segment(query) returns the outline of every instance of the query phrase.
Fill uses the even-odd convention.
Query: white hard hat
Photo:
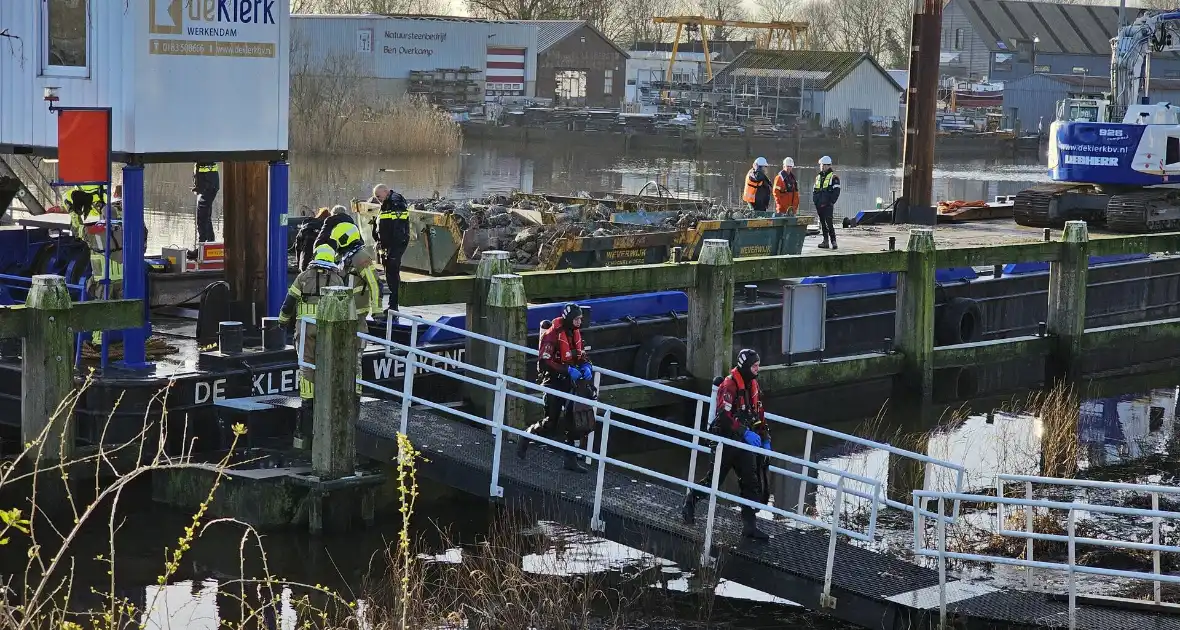
[[[793,167],[795,166],[793,158],[789,157],[788,157],[783,160],[783,167]]]
[[[754,166],[759,167],[768,166],[767,160],[763,157],[758,157],[754,162]]]
[[[832,160],[830,156],[825,155],[820,158],[818,163],[821,165],[832,165]]]

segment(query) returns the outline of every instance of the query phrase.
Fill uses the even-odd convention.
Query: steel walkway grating
[[[838,541],[832,591],[838,605],[827,614],[863,626],[883,629],[937,627],[939,600],[937,571]],[[722,503],[717,511],[715,545],[720,549],[719,576],[756,585],[758,589],[818,611],[827,556],[828,533],[819,529],[798,529],[785,523],[761,519],[759,525],[773,537],[766,543],[743,540],[738,512]],[[703,502],[698,505],[698,525],[686,527],[679,518],[682,491],[607,467],[601,517],[607,525],[602,537],[655,553],[693,567],[703,540]],[[507,437],[499,474],[505,501],[525,503],[539,516],[580,528],[589,526],[596,481],[593,467],[588,475],[561,470],[562,455],[537,443],[523,462],[515,457],[515,438]],[[494,441],[489,431],[421,409],[411,409],[409,437],[423,454],[422,473],[446,485],[487,497]],[[948,579],[948,614],[953,616],[950,627],[1009,628],[1032,627],[1067,627],[1068,604],[1039,593],[997,589]],[[391,462],[397,451],[395,436],[400,422],[400,403],[377,401],[363,404],[357,438],[358,454]],[[1097,630],[1180,630],[1180,617],[1131,610],[1079,605],[1076,627]]]

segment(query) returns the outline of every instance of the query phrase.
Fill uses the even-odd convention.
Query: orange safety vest
[[[793,180],[793,185],[788,184],[784,176],[786,171],[781,171],[776,175],[773,192],[777,213],[795,214],[798,209],[800,201],[797,180]]]
[[[758,189],[770,185],[766,180],[756,180],[753,176],[753,169],[747,176],[744,194],[743,195],[743,201],[747,203],[752,204],[756,202],[757,193]]]

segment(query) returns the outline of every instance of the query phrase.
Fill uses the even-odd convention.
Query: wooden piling
[[[896,348],[903,354],[903,367],[894,384],[894,397],[925,402],[930,402],[933,379],[933,366],[935,291],[935,246],[932,228],[911,229],[908,243],[906,270],[898,273],[896,298],[895,339]]]
[[[935,150],[937,94],[939,71],[939,42],[942,25],[943,0],[914,0],[911,30],[911,41],[906,108],[906,133],[903,145],[903,205],[895,212],[894,223],[912,222],[909,217],[920,216],[933,204],[932,184]]]
[[[224,162],[223,167],[223,206],[228,209],[223,219],[223,233],[226,279],[230,286],[235,318],[248,323],[248,329],[259,325],[255,313],[259,316],[266,314],[267,248],[269,225],[269,171],[267,162]]]
[[[44,441],[36,450],[37,461],[67,461],[74,453],[75,439],[72,409],[58,409],[73,388],[74,333],[68,315],[72,305],[64,277],[52,275],[35,275],[32,280],[26,303],[26,318],[23,345],[21,424],[23,443],[28,444],[44,436]]]
[[[327,287],[317,306],[316,321],[314,420],[312,452],[312,472],[322,480],[336,479],[354,474],[355,462],[355,425],[359,411],[355,389],[359,344],[356,335],[356,318],[355,303],[348,287]]]
[[[1062,234],[1058,259],[1050,262],[1048,301],[1047,333],[1053,337],[1051,354],[1046,362],[1046,380],[1064,379],[1068,381],[1075,379],[1079,372],[1085,323],[1089,246],[1087,224],[1083,221],[1068,221]]]
[[[696,286],[689,290],[688,338],[687,347],[689,373],[698,380],[698,386],[703,387],[709,386],[715,376],[724,374],[733,358],[733,315],[734,281],[733,258],[728,241],[721,239],[708,239],[703,242],[698,262]]]
[[[467,330],[474,333],[488,335],[487,313],[489,294],[493,277],[502,274],[510,274],[512,270],[508,252],[497,250],[483,252],[479,262],[473,284],[473,289],[467,302],[466,311]],[[465,343],[466,362],[495,372],[497,353],[484,342],[468,337]],[[471,402],[477,415],[486,415],[492,408],[492,393],[488,390],[465,382],[463,386],[466,393],[465,398]],[[491,380],[472,373],[471,377],[487,382]]]
[[[497,274],[490,279],[487,308],[487,334],[494,338],[523,346],[527,345],[527,311],[525,291],[521,276],[513,274]],[[524,400],[511,396],[506,396],[504,402],[504,423],[519,428],[527,426],[528,411]],[[513,350],[505,350],[504,361],[504,373],[518,379],[526,379],[526,363],[528,359],[524,353]],[[487,352],[493,372],[497,368],[498,348],[489,346]]]

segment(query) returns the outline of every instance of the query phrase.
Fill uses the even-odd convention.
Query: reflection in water
[[[218,599],[219,583],[215,580],[207,579],[196,583],[190,579],[162,586],[152,585],[145,587],[146,609],[140,620],[141,627],[145,630],[216,630],[224,625],[232,628],[231,616],[219,608]],[[279,598],[278,617],[261,620],[257,627],[267,630],[294,630],[299,619],[292,602],[292,592],[290,588],[284,588]],[[223,597],[223,602],[234,601]]]
[[[1175,436],[1180,388],[1153,389],[1149,394],[1133,394],[1088,400],[1081,403],[1077,440],[1080,444],[1079,465],[1091,468],[1125,463],[1169,452]],[[996,412],[990,415],[972,415],[953,426],[941,429],[926,438],[926,448],[916,449],[934,458],[962,465],[966,470],[963,487],[970,490],[993,487],[997,474],[1043,475],[1041,458],[1044,429],[1040,420],[1032,415]],[[900,494],[905,495],[914,489],[951,490],[956,486],[956,471],[931,465],[916,470],[883,451],[858,448],[840,448],[833,451],[817,450],[815,460],[830,467],[879,481],[883,487],[900,486]],[[826,519],[834,507],[835,489],[811,488],[804,501]],[[794,508],[798,498],[799,482],[788,480],[780,485],[785,489],[787,509]],[[846,495],[843,500],[850,511],[867,505],[867,499]],[[818,478],[834,484],[839,478],[834,474],[819,472]],[[848,487],[868,493],[870,489],[863,484],[851,482]]]
[[[1175,434],[1180,388],[1155,389],[1144,395],[1125,395],[1092,400],[1082,404],[1079,426],[1079,438],[1084,447],[1085,464],[1091,467],[1106,466],[1166,453]]]
[[[491,143],[467,145],[461,154],[447,157],[400,157],[342,156],[333,158],[292,156],[291,165],[291,213],[298,214],[368,196],[375,183],[386,183],[410,198],[443,197],[469,197],[514,190],[568,194],[584,191],[636,194],[648,181],[658,181],[677,195],[710,197],[733,203],[741,199],[739,185],[749,167],[748,160],[695,160],[676,157],[650,158],[532,144]],[[191,192],[192,168],[190,164],[149,165],[146,172],[149,239],[150,251],[166,245],[192,245],[195,240],[195,197]],[[1043,167],[1032,161],[995,163],[984,159],[942,164],[934,171],[934,195],[936,199],[990,200],[995,195],[1012,194],[1034,183],[1046,181]],[[892,191],[901,191],[901,169],[886,162],[873,166],[836,165],[844,189],[836,210],[840,218],[874,206],[877,196],[889,203]],[[214,204],[215,230],[221,235],[224,212],[224,188]],[[816,169],[806,165],[796,171],[806,191]],[[803,194],[803,212],[810,211],[810,195]]]
[[[520,567],[528,574],[570,576],[616,573],[633,577],[642,569],[659,566],[659,581],[648,586],[686,594],[701,588],[692,573],[683,571],[674,563],[630,547],[588,536],[578,531],[555,523],[542,521],[530,533],[543,534],[555,543],[542,553],[522,555]],[[163,586],[151,585],[144,587],[146,609],[139,622],[147,630],[214,630],[240,617],[239,612],[221,607],[237,607],[238,601],[218,592],[219,586],[231,591],[237,587],[226,586],[213,579],[198,580],[185,580]],[[720,580],[715,589],[716,595],[725,598],[792,606],[798,606],[792,602],[728,580]],[[281,592],[277,619],[257,625],[268,630],[294,630],[299,624],[299,615],[292,603],[292,589],[284,588]],[[428,563],[462,564],[464,555],[462,548],[450,548],[433,555],[422,554],[418,557]],[[364,599],[357,602],[357,613],[363,617],[366,608]]]

